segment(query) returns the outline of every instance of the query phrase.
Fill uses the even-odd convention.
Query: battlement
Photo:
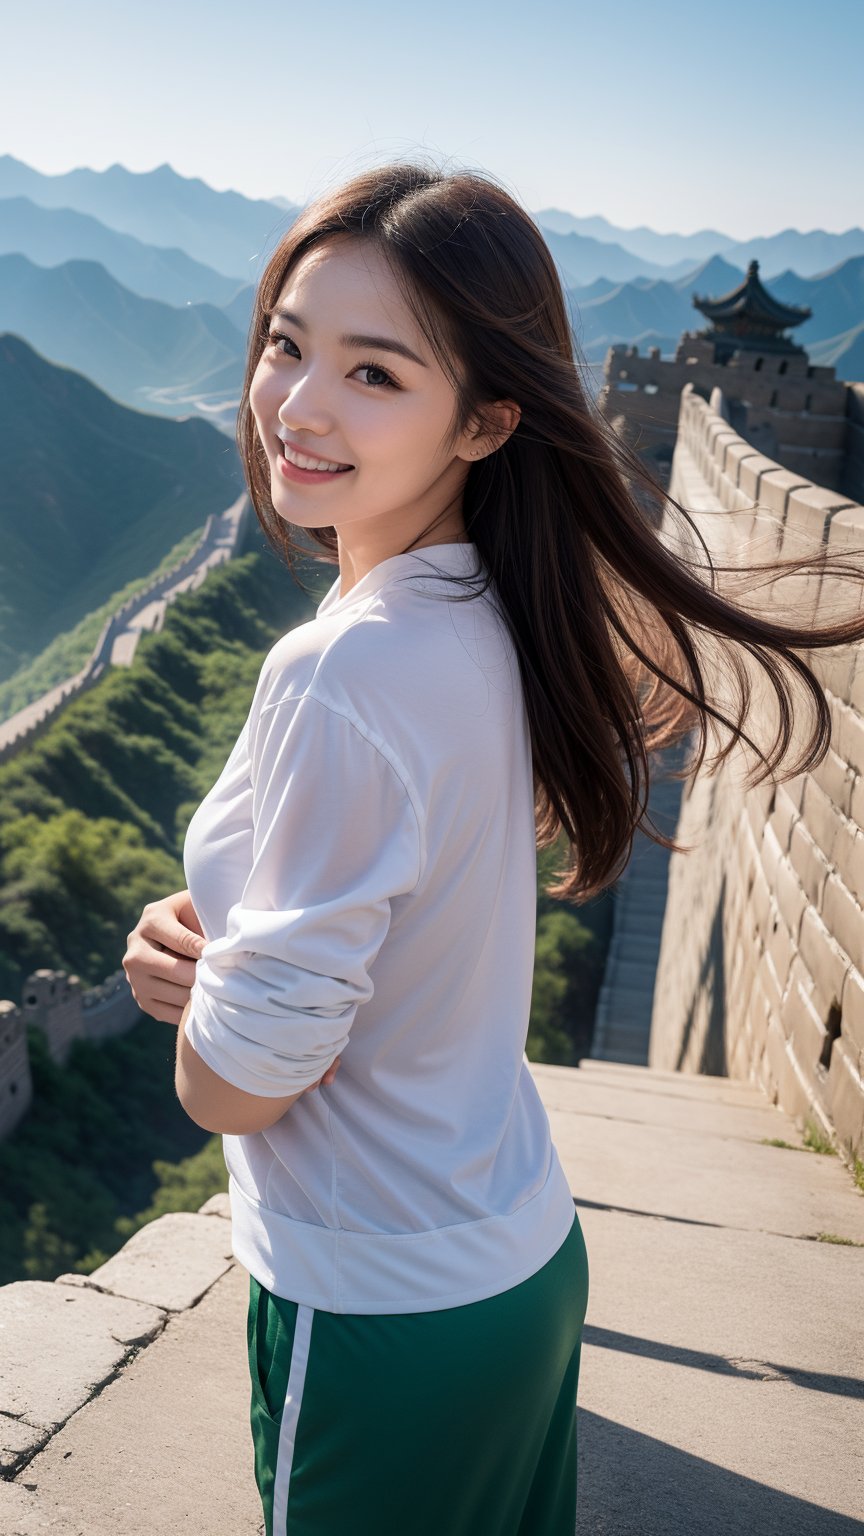
[[[636,345],[614,344],[607,353],[597,405],[621,436],[660,471],[666,484],[678,430],[681,391],[688,385],[707,402],[714,388],[722,389],[731,423],[754,447],[827,488],[864,495],[864,483],[856,424],[860,401],[856,386],[837,379],[834,368],[812,364],[804,352],[787,353],[741,347],[720,363],[713,340],[686,330],[679,339],[674,358],[663,359],[656,345],[643,354]]]
[[[251,511],[251,503],[245,491],[224,513],[208,515],[201,537],[189,553],[168,570],[160,573],[142,590],[133,594],[106,620],[93,651],[85,664],[75,675],[56,685],[0,723],[0,762],[12,756],[28,743],[38,738],[71,700],[94,686],[110,665],[131,665],[141,633],[146,629],[161,629],[166,606],[183,590],[192,590],[201,584],[212,567],[234,556],[244,537]]]
[[[675,839],[697,848],[689,854],[673,854],[652,1014],[650,1066],[723,1073],[760,1081],[772,1098],[801,1125],[810,1117],[851,1156],[864,1153],[864,703],[864,651],[849,645],[804,654],[826,691],[833,734],[823,763],[785,783],[743,788],[743,760],[732,755],[712,779],[703,771],[686,783]],[[840,552],[857,551],[857,568],[864,566],[864,505],[770,459],[733,427],[727,397],[717,388],[707,403],[690,383],[682,391],[670,493],[688,509],[717,562],[801,555],[826,543]],[[783,578],[760,590],[762,610],[789,623],[790,612],[812,623],[854,613],[864,600],[849,580],[832,590],[807,574]],[[765,685],[752,732],[763,745],[775,734],[776,711]]]
[[[41,968],[29,974],[24,983],[20,1006],[9,1000],[0,1000],[0,1140],[10,1135],[32,1104],[33,1090],[27,1035],[28,1025],[38,1027],[45,1037],[50,1057],[59,1066],[65,1066],[74,1039],[97,1041],[125,1033],[143,1017],[122,968],[94,987],[82,989],[79,976],[60,970]]]

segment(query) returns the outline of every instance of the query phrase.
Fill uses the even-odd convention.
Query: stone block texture
[[[672,855],[652,1011],[649,1065],[661,1069],[723,1073],[761,1083],[771,1100],[792,1115],[801,1130],[811,1120],[851,1156],[864,1154],[864,646],[834,646],[801,653],[818,677],[831,718],[830,746],[820,765],[786,779],[815,721],[814,704],[803,686],[793,681],[793,752],[775,779],[753,786],[760,760],[739,745],[716,774],[703,766],[683,800],[675,838],[696,850]],[[691,511],[716,560],[744,564],[758,559],[836,549],[854,568],[845,578],[790,574],[759,590],[759,610],[782,622],[790,613],[817,627],[860,614],[864,601],[864,506],[803,478],[731,438],[722,414],[687,385],[683,390],[669,492]],[[771,745],[778,717],[773,694],[748,660],[757,701],[749,731],[764,751]],[[734,475],[757,505],[754,527],[775,525],[783,535],[774,548],[744,542]]]

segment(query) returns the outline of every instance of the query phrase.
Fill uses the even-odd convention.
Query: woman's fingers
[[[203,939],[203,930],[187,889],[168,900],[172,903],[175,915],[183,928],[190,930]]]
[[[121,962],[131,985],[136,994],[152,991],[154,984],[167,982],[190,991],[196,979],[196,961],[172,952],[157,939],[143,936],[138,928],[128,934],[128,947]]]
[[[309,1092],[322,1086],[329,1086],[333,1081],[342,1057],[337,1057],[320,1079],[301,1090],[301,1093]]]
[[[121,961],[134,997],[140,1009],[158,1020],[178,1024],[196,977],[196,963],[205,942],[187,890],[146,905],[136,926],[127,936],[127,951]],[[185,925],[187,921],[194,924],[194,929]]]
[[[190,928],[178,918],[170,903],[149,903],[144,909],[134,932],[149,940],[163,944],[165,948],[180,955],[198,959],[205,942],[202,934]],[[195,911],[189,908],[193,916]]]
[[[149,989],[149,1000],[153,1003],[166,1005],[170,1008],[179,1007],[181,1011],[188,1001],[190,994],[190,988],[172,984],[159,978],[154,978]]]

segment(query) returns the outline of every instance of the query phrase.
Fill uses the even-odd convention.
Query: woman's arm
[[[391,924],[391,901],[414,890],[422,874],[425,844],[406,772],[385,741],[311,694],[265,706],[250,748],[253,837],[251,868],[217,935],[202,948],[178,1043],[176,1089],[186,1111],[201,1127],[226,1134],[248,1134],[274,1124],[306,1089],[322,1084],[347,1045],[356,1014],[375,992],[371,969]]]
[[[178,1029],[175,1077],[175,1088],[186,1113],[203,1129],[219,1134],[244,1135],[264,1130],[277,1122],[302,1094],[333,1081],[341,1058],[337,1059],[318,1082],[284,1098],[262,1097],[239,1089],[214,1072],[199,1056],[186,1035],[184,1027],[191,1005],[191,997],[183,1011]]]

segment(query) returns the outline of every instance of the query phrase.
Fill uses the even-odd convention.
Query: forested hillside
[[[169,420],[121,405],[79,372],[49,362],[16,334],[0,335],[0,539],[4,553],[0,570],[0,682],[140,575],[152,571],[182,536],[203,525],[209,513],[224,511],[244,489],[236,444],[202,419]]]

